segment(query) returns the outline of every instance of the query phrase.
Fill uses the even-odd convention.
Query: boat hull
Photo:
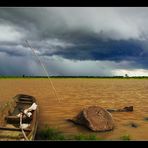
[[[3,106],[0,109],[1,118],[0,127],[0,140],[34,140],[35,138],[36,133],[38,124],[38,115],[39,111],[38,107],[38,103],[35,97],[28,95],[23,94],[19,94],[14,97],[8,102]],[[17,115],[24,111],[26,109],[30,107],[33,103],[36,103],[37,105],[37,109],[31,112],[32,113],[31,117],[27,117],[25,120],[23,116],[23,118],[22,122],[26,124],[27,124],[31,125],[23,130],[27,138],[27,139],[25,138],[21,128],[20,127],[20,119]]]

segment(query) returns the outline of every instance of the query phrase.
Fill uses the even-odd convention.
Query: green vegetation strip
[[[65,135],[61,132],[54,128],[52,128],[46,125],[45,127],[37,132],[35,140],[47,140],[58,141],[65,140],[80,141],[101,141],[106,140],[102,138],[98,138],[95,134],[82,134],[82,133],[74,135],[68,135],[70,136]],[[120,140],[128,141],[132,139],[131,138],[129,134],[126,134],[122,136],[121,135]]]
[[[104,140],[95,136],[97,135],[94,134],[91,134],[87,135],[81,134],[69,136],[66,136],[64,135],[56,129],[48,127],[47,125],[46,127],[41,130],[37,132],[36,136],[36,140],[92,140],[90,141],[95,140]]]
[[[105,79],[148,79],[148,76],[139,76],[131,77],[117,76],[50,76],[50,78],[90,78]],[[20,76],[2,76],[1,74],[0,79],[11,79],[15,78],[13,79],[20,78],[26,79],[27,77],[27,79],[30,78],[47,78],[47,76],[28,76],[24,75]]]
[[[127,134],[122,136],[119,138],[122,140],[128,141],[131,140],[130,136]]]

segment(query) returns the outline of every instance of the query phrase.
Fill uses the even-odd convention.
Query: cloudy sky
[[[140,7],[136,8],[132,7],[125,8],[119,7],[64,7],[41,7],[33,8],[29,7],[27,8],[20,7],[16,8],[0,8],[0,75],[45,75],[41,66],[37,59],[25,42],[27,39],[45,65],[50,75],[69,75],[100,76],[105,75],[103,76],[125,75],[126,73],[130,76],[141,76],[143,75],[148,76],[148,8]]]

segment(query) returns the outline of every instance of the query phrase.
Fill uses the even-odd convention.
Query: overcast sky
[[[32,52],[30,48],[26,45],[25,40],[28,40],[32,47],[35,48],[36,52],[46,67],[50,75],[73,75],[77,76],[82,75],[87,76],[102,76],[125,75],[126,73],[130,76],[134,76],[143,75],[148,76],[148,8],[142,7],[135,8],[133,7],[124,8],[120,7],[95,7],[58,7],[26,8],[20,7],[18,8],[0,8],[0,75],[45,75],[41,66]]]

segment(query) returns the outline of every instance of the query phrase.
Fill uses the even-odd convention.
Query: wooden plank
[[[32,104],[32,102],[27,101],[29,102],[25,101],[16,101],[16,103],[27,104]]]
[[[19,98],[20,101],[34,101],[30,98]]]
[[[23,136],[22,133],[22,131],[11,131],[5,130],[1,130],[0,133],[0,139],[6,138],[10,140],[11,139],[17,139],[15,138],[19,139],[21,135],[22,136]]]
[[[20,117],[14,116],[6,116],[5,119],[7,123],[14,124],[19,124],[20,122]],[[23,116],[22,122],[25,123],[30,123],[32,119],[32,117],[26,117],[28,116],[24,117]]]
[[[12,128],[0,127],[0,130],[4,130],[15,131],[21,131],[21,129],[19,128]],[[31,132],[31,129],[22,129],[26,132]]]

